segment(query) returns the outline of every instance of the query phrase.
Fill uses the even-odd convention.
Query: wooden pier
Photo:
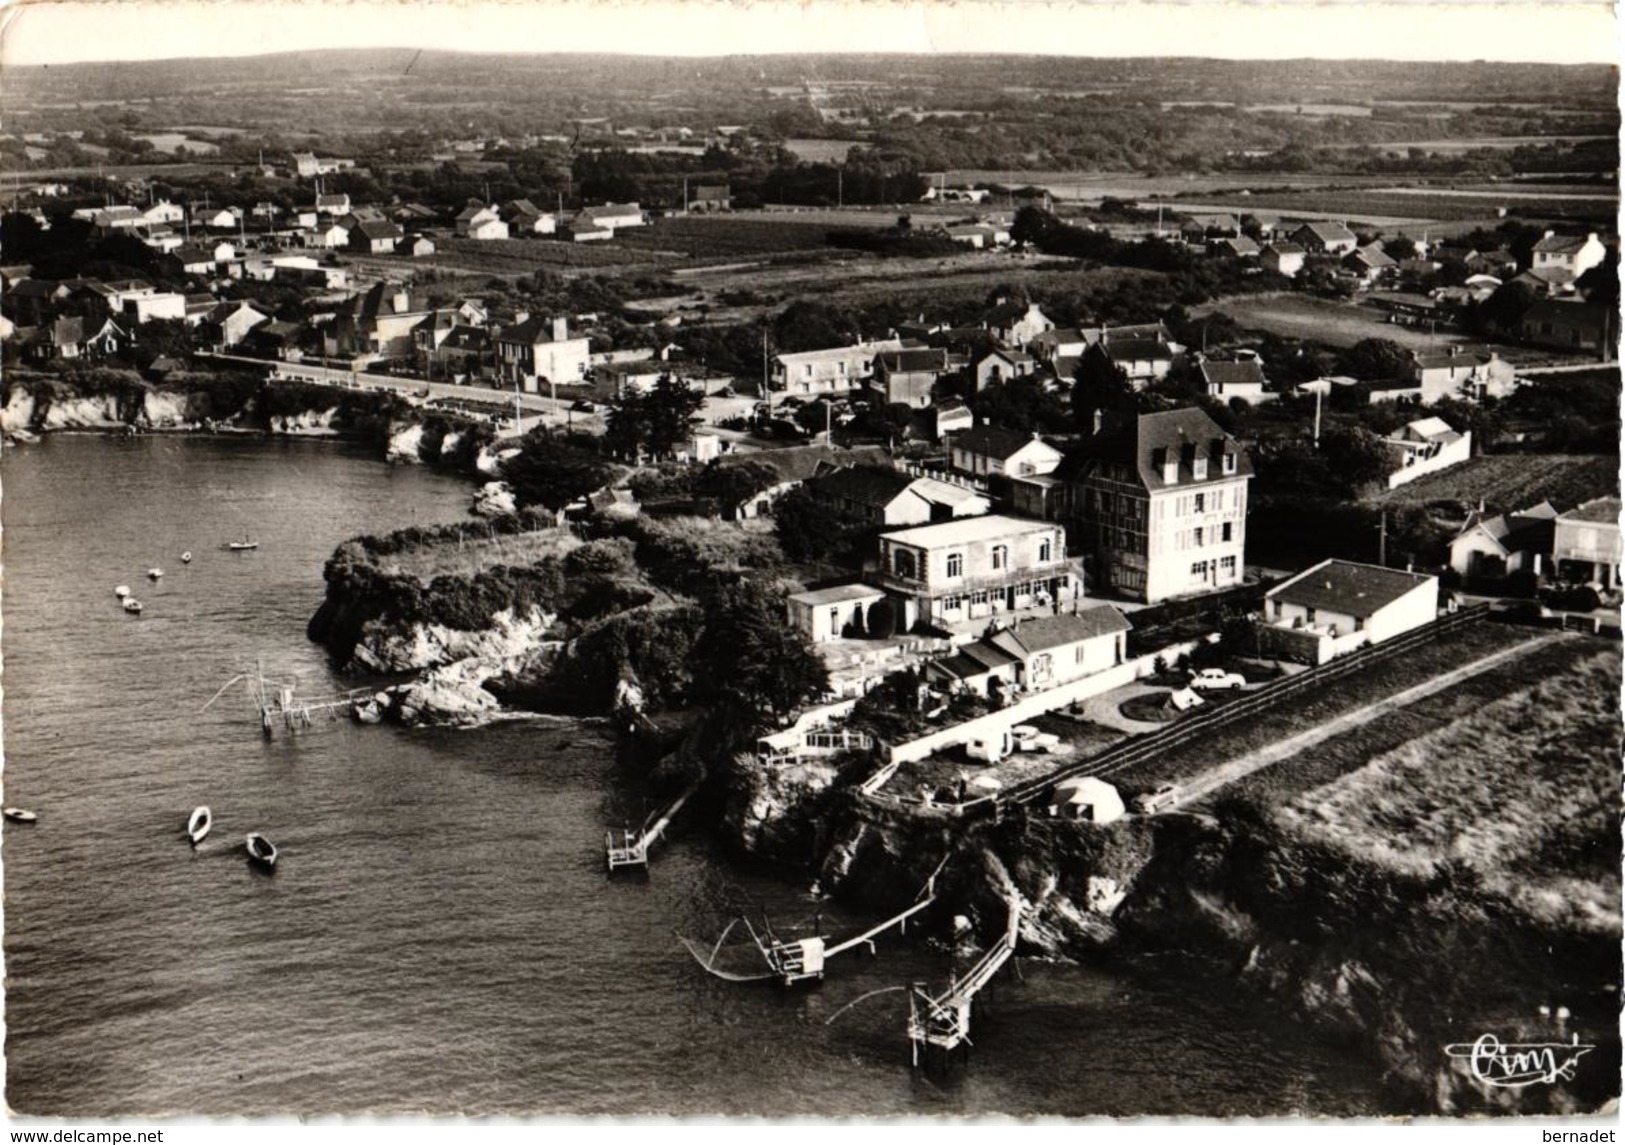
[[[918,1067],[923,1053],[935,1048],[946,1053],[971,1044],[969,1036],[972,1004],[975,995],[986,986],[1015,951],[1023,909],[1020,898],[1013,893],[1008,896],[1009,912],[1007,928],[996,943],[964,974],[952,981],[943,993],[932,995],[921,983],[910,987],[910,1015],[908,1025],[912,1063]]]
[[[267,680],[262,669],[257,668],[253,673],[242,673],[230,680],[204,705],[203,710],[207,709],[235,684],[246,681],[250,696],[256,707],[263,736],[268,739],[273,737],[279,723],[286,732],[291,733],[312,728],[319,718],[336,719],[343,715],[355,716],[359,705],[372,696],[370,689],[354,689],[341,694],[310,699],[299,697],[295,685]]]
[[[635,834],[629,830],[621,830],[618,843],[614,831],[607,831],[605,839],[607,864],[609,872],[628,867],[647,867],[649,847],[659,839],[668,825],[688,799],[698,790],[699,781],[691,785],[667,808]]]

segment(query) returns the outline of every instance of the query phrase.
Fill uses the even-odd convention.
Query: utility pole
[[[1381,511],[1379,531],[1379,565],[1386,567],[1386,509]]]
[[[769,371],[768,336],[767,332],[764,328],[762,339],[762,352],[763,372],[762,391],[769,408],[769,418],[772,414],[772,392]]]
[[[1314,447],[1318,450],[1321,422],[1321,412],[1322,390],[1318,385],[1315,391],[1315,408],[1313,438]]]

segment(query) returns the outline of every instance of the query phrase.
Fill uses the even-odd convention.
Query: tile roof
[[[1069,459],[1065,471],[1086,477],[1098,462],[1126,465],[1135,472],[1142,487],[1152,491],[1179,485],[1199,484],[1192,465],[1199,450],[1209,457],[1206,482],[1252,475],[1253,468],[1248,454],[1199,407],[1182,407],[1177,409],[1138,414],[1131,418],[1108,422],[1101,431],[1083,442]],[[1177,461],[1176,480],[1166,483],[1161,461]],[[1225,473],[1220,456],[1227,453],[1236,455],[1235,472]]]
[[[852,501],[878,509],[884,509],[905,492],[916,479],[898,470],[873,466],[849,466],[810,481],[810,486],[820,495]]]
[[[1532,250],[1537,253],[1560,254],[1573,254],[1581,250],[1595,236],[1589,235],[1582,236],[1574,235],[1552,235],[1537,242]]]
[[[1102,636],[1130,630],[1131,624],[1117,609],[1109,605],[1100,605],[1077,612],[1025,619],[989,638],[1008,650],[1014,649],[1031,654]]]
[[[1200,367],[1202,375],[1209,385],[1217,386],[1240,385],[1263,385],[1266,379],[1261,364],[1255,360],[1233,362],[1203,361]]]
[[[927,372],[944,372],[948,367],[946,350],[938,349],[906,349],[878,355],[875,364],[890,373]]]
[[[1041,440],[1034,435],[994,426],[982,425],[955,435],[951,443],[952,448],[1000,460],[1006,460],[1034,441]]]
[[[1574,509],[1562,514],[1558,519],[1565,521],[1579,521],[1597,523],[1617,523],[1620,517],[1621,501],[1619,497],[1602,497],[1583,503]]]
[[[1341,222],[1313,221],[1304,223],[1294,230],[1294,236],[1306,230],[1315,238],[1323,243],[1344,242],[1354,240],[1356,236]]]
[[[1431,575],[1333,559],[1312,567],[1294,578],[1269,590],[1265,597],[1360,618],[1369,617],[1419,586],[1435,580]]]

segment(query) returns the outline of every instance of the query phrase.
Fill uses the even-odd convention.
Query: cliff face
[[[795,768],[774,775],[754,764],[737,768],[725,827],[736,844],[759,856],[803,865],[812,846],[820,887],[886,911],[906,906],[939,863],[942,896],[987,939],[1004,924],[1006,891],[1014,890],[1028,906],[1021,928],[1021,951],[1051,958],[1118,960],[1131,967],[1136,952],[1181,952],[1230,974],[1238,989],[1339,1041],[1363,1046],[1384,1068],[1387,1113],[1594,1111],[1618,1091],[1618,935],[1553,934],[1460,887],[1411,888],[1356,874],[1322,856],[1205,815],[1132,816],[1102,827],[1013,811],[1000,822],[959,822],[943,812],[902,814],[837,788],[820,768]],[[1571,1034],[1600,1048],[1577,1078],[1526,1090],[1496,1089],[1475,1081],[1445,1056],[1445,1045],[1472,1041],[1486,1032],[1509,1042],[1566,1041]],[[1570,1014],[1560,1031],[1537,1013],[1560,1003]],[[818,829],[796,823],[810,809],[821,815]]]
[[[39,394],[27,387],[17,386],[11,390],[5,405],[0,408],[0,433],[14,435],[20,432],[31,434],[69,430],[121,430],[131,426],[152,429],[195,429],[207,415],[208,403],[203,395],[192,393],[150,391],[133,396],[116,394]]]

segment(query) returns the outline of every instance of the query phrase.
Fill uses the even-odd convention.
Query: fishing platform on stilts
[[[341,694],[309,699],[298,696],[295,685],[267,680],[261,669],[251,673],[241,673],[226,684],[204,706],[204,711],[237,682],[245,681],[258,711],[262,733],[266,739],[272,738],[279,723],[289,733],[312,728],[319,717],[334,720],[343,715],[354,716],[360,703],[372,696],[370,689],[354,689]]]
[[[763,970],[752,973],[734,973],[718,967],[716,956],[734,923],[729,924],[708,958],[701,957],[700,949],[687,939],[680,939],[701,964],[711,973],[729,980],[741,981],[777,978],[787,987],[801,981],[823,979],[828,960],[857,947],[867,947],[871,954],[876,953],[875,938],[895,926],[905,935],[908,921],[934,904],[936,900],[935,880],[947,861],[946,856],[923,886],[912,904],[902,911],[852,937],[832,943],[827,935],[818,934],[798,939],[780,939],[765,920],[760,933],[745,919],[734,920],[743,922],[765,965]]]
[[[947,1053],[972,1044],[969,1037],[972,1003],[976,994],[985,987],[1015,951],[1023,909],[1021,899],[1013,893],[1007,897],[1009,908],[1007,928],[996,943],[965,973],[951,981],[946,990],[933,996],[922,983],[910,987],[910,1011],[908,1030],[913,1066],[919,1066],[923,1053],[935,1048]]]
[[[698,789],[701,784],[697,781],[683,791],[673,803],[649,821],[636,833],[622,829],[618,843],[614,831],[607,831],[605,838],[607,864],[609,872],[628,867],[647,867],[649,849],[661,836],[671,821],[686,802]]]

